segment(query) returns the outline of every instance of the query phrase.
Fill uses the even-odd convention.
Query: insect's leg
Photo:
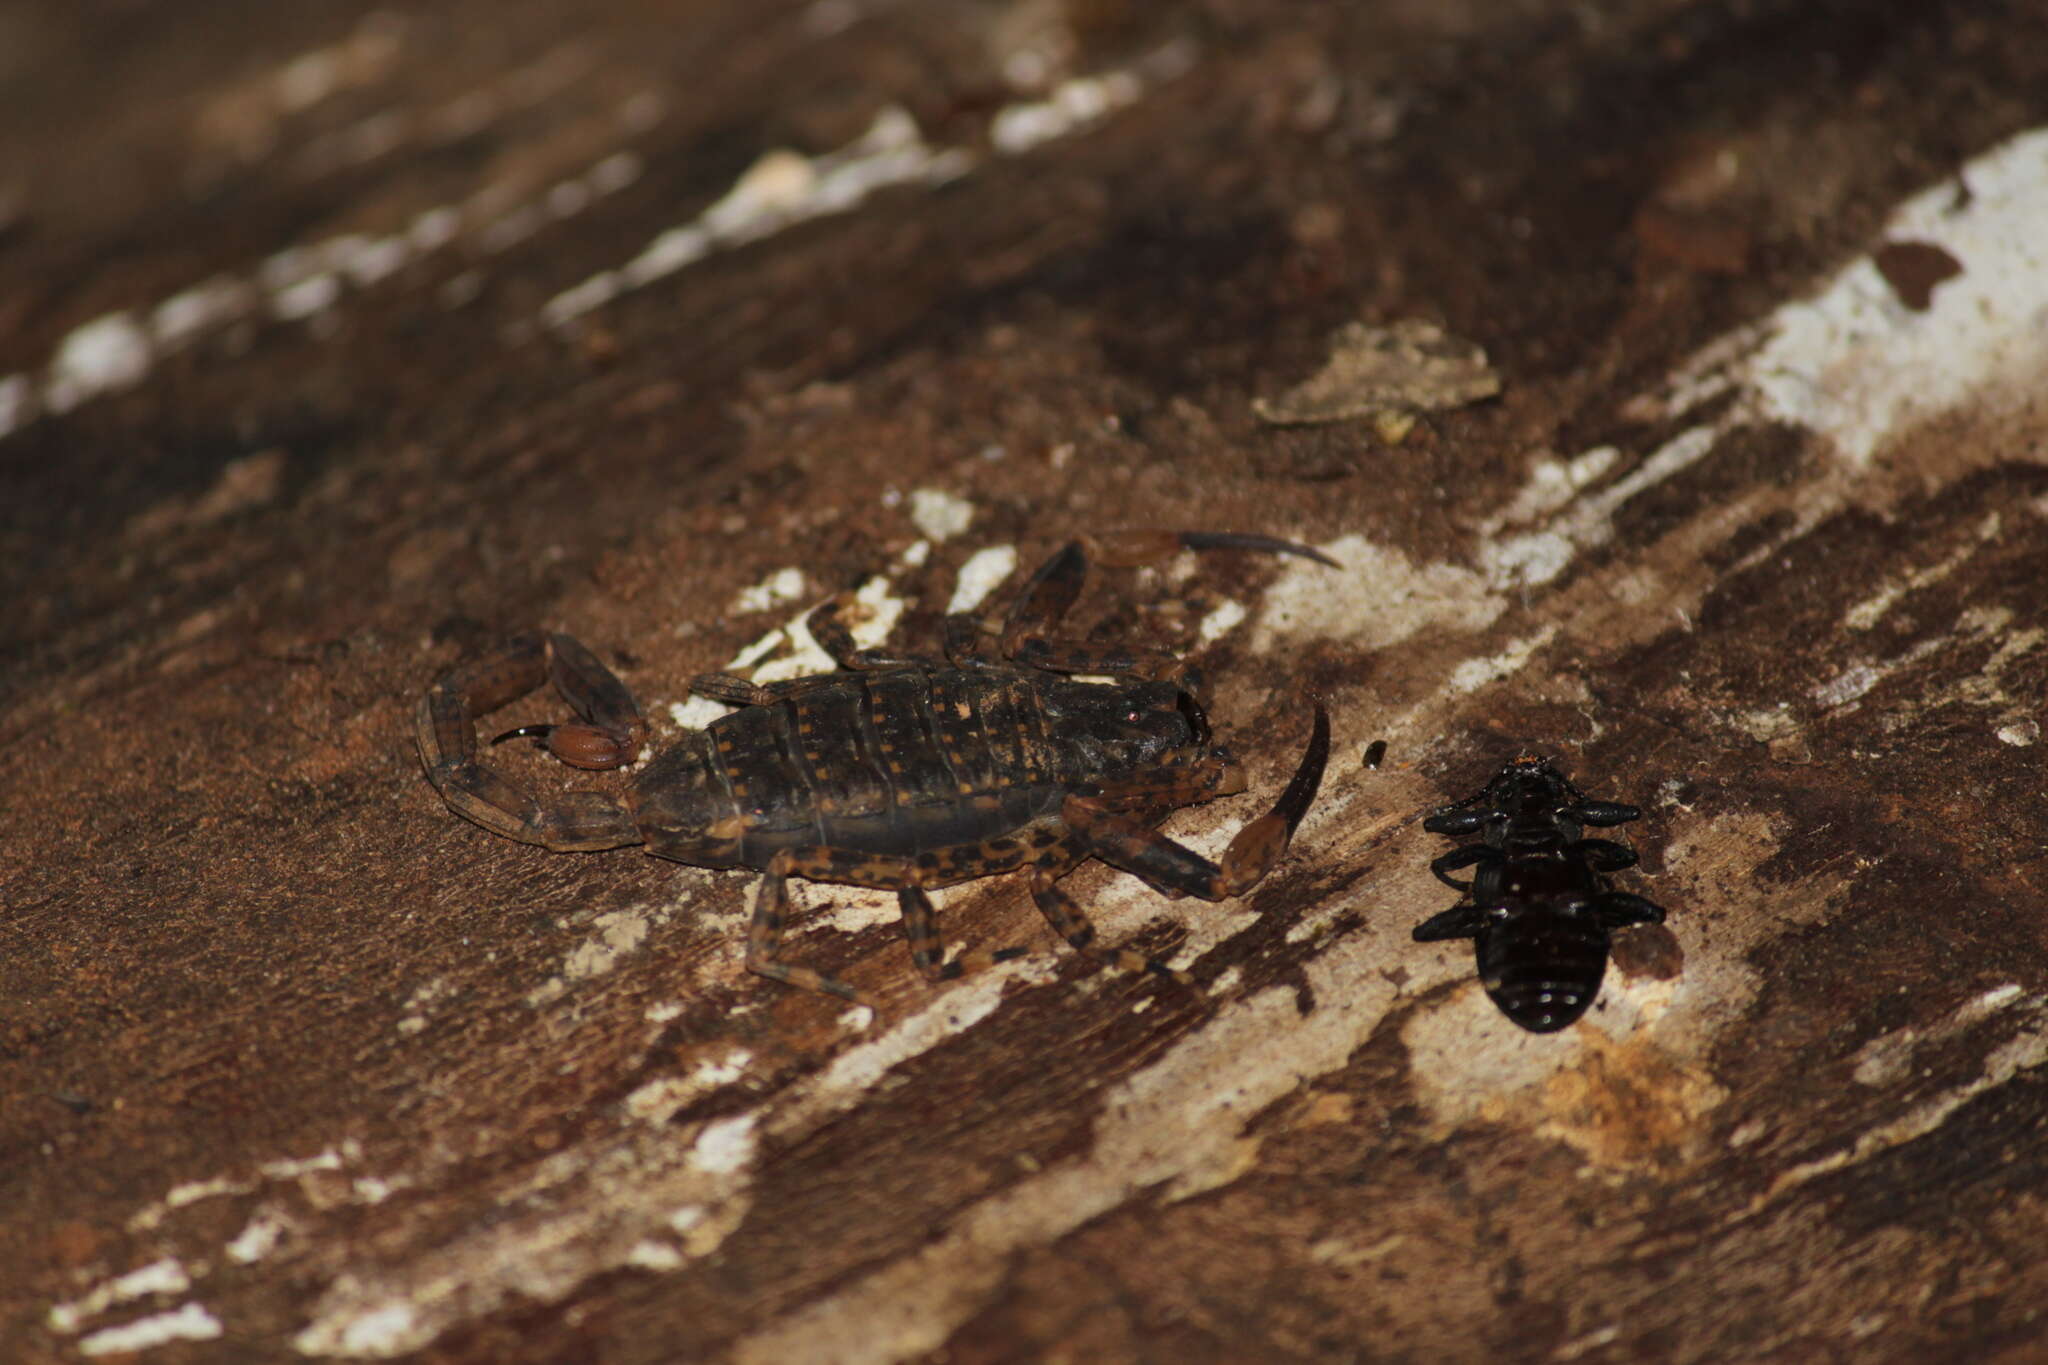
[[[857,990],[814,969],[785,962],[778,956],[788,911],[787,877],[797,861],[787,850],[774,856],[759,886],[755,907],[749,926],[745,965],[756,973],[799,988],[827,994],[861,1004],[873,1004]]]
[[[1106,949],[1095,946],[1096,929],[1084,911],[1057,883],[1057,879],[1073,867],[1070,861],[1064,866],[1039,866],[1032,869],[1030,883],[1032,898],[1054,931],[1078,952],[1125,972],[1150,971],[1189,986],[1194,985],[1190,977],[1157,959],[1124,949]]]
[[[1459,848],[1440,856],[1431,863],[1431,871],[1444,883],[1460,891],[1470,891],[1471,883],[1457,880],[1448,874],[1462,868],[1501,859],[1500,852],[1485,844],[1476,844]]]
[[[1626,823],[1640,818],[1641,812],[1638,807],[1619,803],[1581,801],[1571,812],[1582,824],[1597,827],[1610,827]]]
[[[807,616],[805,624],[814,639],[842,668],[870,670],[922,662],[914,658],[884,650],[857,646],[850,629],[838,618],[848,599],[844,594],[821,604]]]
[[[1082,836],[1092,854],[1161,888],[1213,900],[1243,895],[1276,865],[1317,792],[1328,758],[1330,739],[1327,712],[1316,703],[1311,739],[1297,770],[1272,809],[1248,824],[1234,838],[1219,864],[1213,864],[1159,831],[1089,800],[1070,797],[1063,803],[1063,819]]]
[[[537,688],[548,674],[548,643],[536,633],[516,637],[497,653],[449,673],[427,691],[415,713],[415,738],[427,776],[453,810],[496,834],[562,851],[600,850],[643,842],[629,810],[615,798],[599,792],[572,792],[544,805],[480,762],[474,719]]]
[[[1628,893],[1609,892],[1587,901],[1587,907],[1609,930],[1647,923],[1662,923],[1665,917],[1664,909],[1642,897]]]
[[[1489,820],[1502,818],[1500,812],[1489,810],[1468,810],[1453,806],[1440,809],[1425,817],[1423,824],[1426,831],[1454,837],[1479,831]],[[1470,798],[1464,805],[1478,798]]]
[[[1416,943],[1474,937],[1485,925],[1485,918],[1480,908],[1471,902],[1460,903],[1431,917],[1413,929],[1411,936]]]
[[[1572,849],[1587,860],[1587,864],[1596,871],[1603,872],[1617,871],[1636,865],[1639,860],[1638,854],[1627,846],[1613,841],[1601,839],[1581,839],[1572,845]]]
[[[1022,957],[1026,951],[1021,948],[969,951],[950,961],[943,961],[943,945],[937,931],[934,908],[927,893],[918,885],[899,887],[898,894],[904,930],[914,963],[927,979],[935,983],[962,978],[999,963]]]

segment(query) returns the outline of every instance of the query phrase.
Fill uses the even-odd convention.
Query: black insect
[[[1638,819],[1641,812],[1631,805],[1588,800],[1549,760],[1524,756],[1506,765],[1480,793],[1431,813],[1423,822],[1428,831],[1453,837],[1478,833],[1482,841],[1449,851],[1431,863],[1433,873],[1467,897],[1413,930],[1416,942],[1473,938],[1480,977],[1490,998],[1513,1022],[1533,1032],[1557,1032],[1582,1016],[1598,994],[1606,968],[1611,931],[1632,925],[1663,922],[1664,910],[1642,897],[1612,890],[1607,874],[1636,864],[1635,851],[1611,840],[1582,837],[1583,827],[1613,827]],[[1450,873],[1469,867],[1475,868],[1471,882],[1458,881]]]

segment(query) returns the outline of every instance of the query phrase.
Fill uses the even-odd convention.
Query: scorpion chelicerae
[[[1533,1032],[1559,1031],[1583,1015],[1597,996],[1605,973],[1612,931],[1635,924],[1663,922],[1664,910],[1641,896],[1612,890],[1606,874],[1635,865],[1635,851],[1610,840],[1582,837],[1583,827],[1614,827],[1640,818],[1637,807],[1589,800],[1547,759],[1524,757],[1507,764],[1481,792],[1428,815],[1424,829],[1452,837],[1477,833],[1482,839],[1436,858],[1431,871],[1467,897],[1413,929],[1418,942],[1473,938],[1479,973],[1489,997],[1513,1022]],[[1449,875],[1468,866],[1476,869],[1469,883]]]
[[[637,757],[648,729],[630,690],[584,646],[565,634],[527,634],[435,683],[417,708],[416,739],[429,778],[452,809],[497,834],[563,852],[645,845],[649,853],[689,864],[763,872],[747,940],[746,966],[779,981],[857,1001],[865,998],[842,981],[779,956],[791,877],[896,890],[913,961],[927,979],[945,980],[1021,953],[1016,948],[945,960],[928,889],[1028,867],[1032,898],[1056,931],[1080,952],[1185,978],[1136,953],[1097,950],[1089,918],[1058,881],[1091,856],[1139,877],[1166,895],[1219,900],[1247,893],[1277,863],[1319,788],[1330,745],[1327,713],[1315,703],[1309,747],[1275,805],[1240,831],[1214,864],[1154,828],[1169,810],[1245,790],[1245,772],[1211,736],[1198,672],[1162,651],[1062,639],[1051,633],[1081,592],[1091,557],[1118,566],[1154,562],[1179,549],[1247,549],[1334,562],[1312,549],[1270,537],[1221,533],[1130,532],[1068,543],[1031,576],[994,639],[970,616],[947,617],[944,661],[860,648],[839,616],[844,599],[828,600],[807,617],[809,631],[843,671],[763,684],[719,673],[693,678],[690,690],[740,707],[654,754],[622,794],[580,790],[541,802],[483,763],[474,720],[551,681],[580,720],[508,732],[538,739],[562,762],[589,770],[624,767]],[[1112,675],[1112,683],[1082,682],[1072,675]]]

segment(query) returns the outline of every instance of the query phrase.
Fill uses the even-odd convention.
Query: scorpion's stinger
[[[1212,901],[1241,896],[1262,880],[1285,853],[1292,835],[1317,792],[1328,758],[1330,739],[1327,711],[1317,702],[1311,740],[1291,781],[1271,810],[1246,825],[1231,842],[1220,863],[1212,863],[1151,826],[1085,798],[1067,797],[1062,809],[1067,822],[1080,833],[1090,853],[1147,881],[1167,894],[1190,894]]]
[[[1228,895],[1242,895],[1266,875],[1283,854],[1318,792],[1330,752],[1330,727],[1326,708],[1318,701],[1313,703],[1314,717],[1310,742],[1296,771],[1271,811],[1240,830],[1226,851],[1219,867]]]

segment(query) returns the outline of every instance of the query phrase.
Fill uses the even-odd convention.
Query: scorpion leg
[[[841,667],[858,670],[870,670],[926,662],[880,649],[858,647],[850,629],[838,618],[848,599],[843,593],[821,604],[807,616],[805,624],[814,639]]]
[[[962,978],[1002,962],[1017,959],[1026,951],[1020,948],[969,951],[950,961],[944,961],[943,945],[937,930],[934,908],[928,895],[922,887],[913,885],[899,888],[898,893],[903,925],[913,961],[923,975],[934,983]]]
[[[600,792],[572,792],[544,805],[480,762],[474,719],[537,688],[548,677],[552,641],[533,633],[514,638],[500,652],[446,674],[423,697],[416,712],[415,738],[427,776],[453,810],[489,830],[517,840],[561,851],[599,850],[641,843],[642,839],[629,810],[615,798]],[[604,672],[618,691],[631,701],[622,684]],[[595,714],[611,719],[601,700]]]
[[[872,1006],[872,1002],[855,989],[812,968],[787,963],[778,956],[788,911],[787,876],[797,867],[798,859],[791,851],[776,853],[760,884],[748,934],[745,965],[754,972],[780,982]]]
[[[694,675],[689,681],[688,690],[692,693],[712,698],[730,705],[743,707],[768,705],[833,682],[831,675],[782,680],[761,684],[731,674],[715,673]]]
[[[1280,859],[1318,789],[1328,757],[1330,738],[1327,711],[1317,702],[1310,743],[1292,779],[1271,810],[1248,824],[1235,836],[1220,862],[1213,864],[1154,828],[1085,798],[1068,797],[1063,804],[1062,817],[1080,834],[1090,853],[1161,888],[1213,901],[1242,895],[1262,880]]]
[[[949,663],[958,668],[986,667],[1001,662],[1001,655],[997,647],[997,638],[984,628],[980,619],[969,613],[948,614],[943,621],[944,655]]]
[[[1158,959],[1125,949],[1105,949],[1095,946],[1096,929],[1080,906],[1057,885],[1057,880],[1082,859],[1076,856],[1065,863],[1033,867],[1030,880],[1030,890],[1034,901],[1053,929],[1076,951],[1124,971],[1150,971],[1192,988],[1193,982],[1189,976]]]
[[[1269,536],[1216,532],[1129,531],[1100,536],[1084,536],[1065,545],[1036,570],[1013,605],[1000,637],[1002,654],[1021,664],[1061,673],[1127,673],[1162,681],[1180,681],[1186,666],[1167,652],[1153,649],[1103,646],[1050,638],[1049,634],[1078,598],[1087,574],[1090,555],[1110,566],[1133,567],[1159,562],[1181,549],[1231,548],[1300,556],[1334,566],[1336,562],[1312,548]]]

